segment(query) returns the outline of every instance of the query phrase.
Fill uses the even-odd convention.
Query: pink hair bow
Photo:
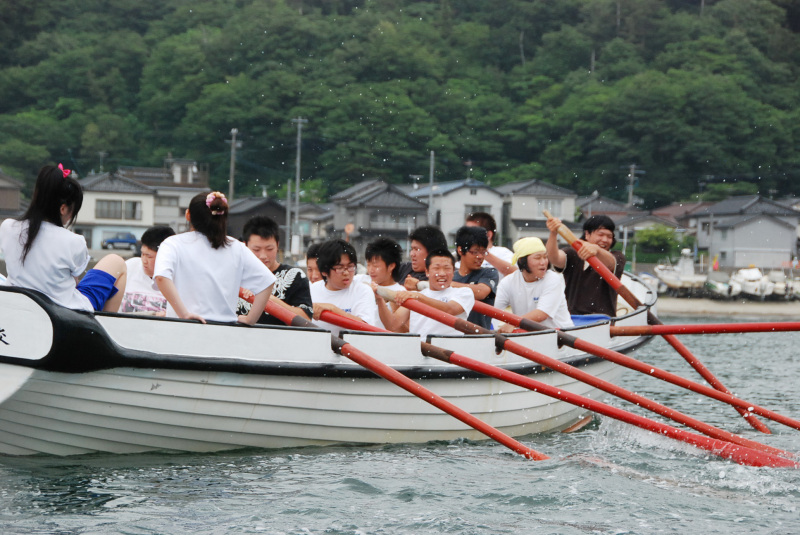
[[[71,170],[67,169],[64,169],[63,164],[59,162],[58,167],[62,172],[64,178],[68,177],[71,173]]]

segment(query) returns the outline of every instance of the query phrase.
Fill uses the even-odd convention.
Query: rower
[[[610,251],[616,242],[614,233],[616,225],[607,215],[595,215],[586,220],[583,226],[584,233],[579,252],[571,247],[558,249],[558,229],[562,223],[558,218],[551,217],[547,221],[547,227],[550,232],[546,247],[550,263],[557,272],[563,273],[566,286],[565,292],[570,313],[574,315],[600,314],[612,317],[616,316],[617,293],[588,263],[587,259],[595,255],[618,278],[622,276],[625,263],[625,255],[620,251]]]
[[[407,299],[416,299],[422,303],[462,319],[466,319],[474,304],[474,297],[472,291],[468,288],[457,288],[452,286],[452,282],[455,271],[455,262],[451,253],[445,249],[440,249],[429,252],[426,258],[426,277],[429,282],[430,286],[422,291],[400,291],[395,296],[395,302],[398,306],[386,328],[395,332],[407,332],[418,333],[424,341],[430,335],[462,335],[460,331],[401,306]]]
[[[317,263],[323,279],[311,284],[311,296],[313,303],[313,319],[320,320],[320,314],[326,310],[372,325],[377,324],[378,312],[373,291],[365,284],[353,284],[357,263],[357,255],[353,245],[341,239],[334,239],[321,244],[318,251]],[[341,327],[322,321],[318,321],[318,325],[330,331],[337,336]]]

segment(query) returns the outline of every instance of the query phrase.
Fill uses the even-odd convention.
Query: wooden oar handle
[[[576,241],[579,245],[576,249],[580,248],[580,243],[575,235],[567,226],[562,223],[558,229],[558,234],[564,238],[567,243],[575,248]],[[552,214],[546,209],[542,211],[544,216],[549,219],[553,218]]]

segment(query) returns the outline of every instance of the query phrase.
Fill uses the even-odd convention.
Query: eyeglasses
[[[355,264],[350,264],[346,266],[340,264],[332,266],[331,270],[339,274],[342,274],[346,272],[355,273],[357,268]]]
[[[485,249],[470,249],[465,252],[474,256],[485,256],[487,252]]]

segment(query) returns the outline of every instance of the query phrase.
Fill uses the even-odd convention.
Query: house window
[[[723,229],[722,231],[721,229],[721,238],[722,240],[726,240],[727,238],[727,229]]]
[[[538,199],[537,204],[538,214],[543,214],[544,210],[548,210],[554,217],[561,218],[561,213],[562,201],[558,199]]]
[[[122,201],[106,200],[97,200],[95,217],[98,219],[122,219]]]
[[[175,207],[179,206],[179,197],[162,197],[160,196],[155,198],[155,204],[158,206],[168,206]]]
[[[491,213],[491,205],[465,205],[465,217],[472,213],[479,212]]]
[[[470,195],[477,195],[477,188],[471,188],[470,191]]]
[[[125,201],[125,208],[124,219],[133,220],[142,220],[142,203],[139,201]]]
[[[702,222],[701,225],[701,229],[703,232],[708,233],[710,228],[710,223],[708,222]]]
[[[720,260],[724,262],[726,259],[727,255],[726,251],[722,251],[718,254],[720,254]]]

